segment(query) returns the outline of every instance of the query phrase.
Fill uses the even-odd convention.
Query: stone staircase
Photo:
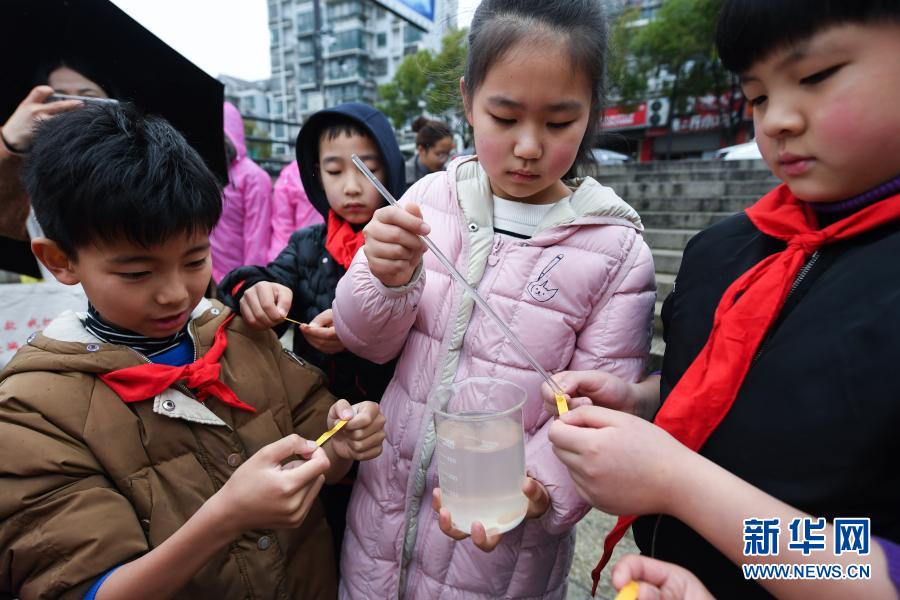
[[[738,161],[692,160],[615,165],[598,167],[594,175],[600,182],[611,187],[640,213],[645,226],[645,238],[652,251],[656,269],[657,293],[650,370],[659,370],[664,349],[660,316],[662,302],[671,291],[680,265],[683,250],[688,241],[701,230],[748,206],[779,183],[762,161]]]

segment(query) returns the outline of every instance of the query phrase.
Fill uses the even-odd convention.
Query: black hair
[[[46,236],[54,241],[70,258],[77,259],[77,249],[98,241],[109,242],[124,240],[146,247],[160,244],[180,233],[209,232],[217,223],[222,209],[221,189],[217,180],[197,153],[169,123],[160,117],[142,115],[133,105],[121,103],[114,105],[88,105],[45,120],[35,130],[31,153],[24,170],[24,182],[38,221]]]
[[[806,39],[831,26],[843,24],[867,24],[879,21],[892,21],[900,24],[900,1],[896,0],[725,0],[719,15],[716,36],[716,44],[719,56],[726,67],[736,73],[744,73],[755,63],[766,58],[773,52]]]
[[[412,130],[417,133],[415,142],[417,147],[422,147],[428,149],[441,140],[452,136],[451,132],[448,125],[442,121],[429,119],[424,116],[419,116],[412,124]]]
[[[348,116],[338,115],[334,115],[328,120],[327,124],[323,124],[318,133],[319,140],[326,139],[330,141],[342,135],[350,137],[357,136],[372,138],[371,134],[356,120]]]
[[[576,158],[565,177],[573,177],[580,167],[594,161],[590,151],[599,132],[599,120],[605,104],[605,77],[607,46],[607,23],[600,0],[483,0],[476,10],[470,26],[468,41],[469,46],[464,76],[465,95],[469,103],[484,80],[490,67],[515,45],[535,31],[556,35],[566,40],[572,69],[583,73],[591,84],[592,96],[588,125]]]

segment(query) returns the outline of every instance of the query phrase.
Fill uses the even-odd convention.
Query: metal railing
[[[299,130],[301,123],[250,115],[243,115],[244,122],[255,123],[263,123],[269,125],[283,125],[288,135],[281,137],[264,137],[256,135],[249,135],[245,137],[247,148],[248,156],[273,176],[277,176],[281,169],[295,158],[294,148],[296,141],[295,137],[290,132]],[[283,149],[280,153],[275,151],[276,148]]]

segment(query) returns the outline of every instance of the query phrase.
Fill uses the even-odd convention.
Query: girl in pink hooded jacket
[[[268,262],[274,260],[288,244],[291,235],[298,230],[308,226],[324,222],[322,215],[313,206],[309,200],[302,184],[297,161],[294,160],[283,168],[279,175],[274,187],[272,210],[272,231],[271,242],[268,257]]]
[[[224,106],[224,127],[226,135],[235,152],[229,163],[228,172],[229,183],[223,188],[223,206],[221,218],[210,235],[213,277],[217,283],[231,270],[244,265],[265,265],[268,261],[272,224],[272,185],[270,176],[247,156],[243,120],[237,108],[226,102]]]
[[[574,525],[589,509],[547,440],[551,417],[543,408],[540,377],[497,328],[449,276],[416,234],[428,234],[549,372],[582,368],[604,369],[632,382],[641,377],[649,347],[655,285],[652,260],[638,215],[610,189],[590,178],[569,180],[590,148],[601,107],[606,25],[598,1],[484,0],[475,13],[469,37],[468,63],[461,86],[468,121],[473,127],[478,155],[453,161],[446,171],[425,176],[404,195],[402,208],[380,208],[366,228],[366,242],[338,286],[333,315],[337,334],[351,352],[380,363],[400,356],[395,375],[382,399],[387,435],[382,456],[361,466],[349,510],[341,564],[341,598],[486,599],[564,598],[574,549]],[[500,536],[476,523],[468,533],[454,530],[437,488],[434,419],[426,400],[434,387],[474,376],[498,377],[518,384],[528,394],[524,407],[527,515],[521,525]]]

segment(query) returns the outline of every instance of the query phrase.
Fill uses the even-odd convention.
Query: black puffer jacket
[[[807,264],[746,375],[730,411],[699,451],[702,455],[765,492],[816,517],[869,517],[872,534],[900,544],[900,470],[896,469],[900,448],[900,386],[896,374],[900,358],[900,260],[900,224],[890,224],[845,241],[824,246]],[[662,397],[668,395],[703,348],[709,336],[716,307],[729,285],[754,265],[785,248],[785,243],[761,233],[743,212],[699,233],[687,246],[674,290],[665,301],[662,314],[667,342],[661,382]],[[679,564],[696,574],[716,598],[743,599],[771,597],[758,583],[745,580],[741,570],[685,524],[671,517],[654,515],[641,518],[634,525],[635,540],[644,553]],[[788,523],[781,523],[780,545],[784,550],[789,539]],[[830,551],[821,553],[822,562],[828,562]]]
[[[308,322],[333,304],[337,283],[346,271],[325,249],[326,224],[319,224],[299,230],[292,235],[286,248],[268,266],[243,266],[229,273],[219,284],[220,296],[225,303],[237,310],[244,291],[261,281],[277,282],[292,289],[294,295],[289,317],[297,321]],[[329,205],[315,167],[318,162],[318,147],[320,132],[337,118],[354,120],[375,140],[380,150],[386,174],[386,187],[398,197],[404,190],[405,170],[403,160],[390,125],[382,113],[365,104],[349,103],[315,113],[303,126],[297,140],[297,154],[302,183],[311,203],[327,221]],[[329,389],[337,396],[353,403],[365,400],[379,401],[393,373],[394,363],[379,365],[346,352],[328,356],[312,348],[299,331],[295,329],[294,352],[320,367],[329,378]],[[287,330],[285,325],[275,331],[280,334]],[[233,294],[234,288],[243,281],[240,290]]]
[[[219,289],[224,301],[238,311],[239,303],[245,290],[262,281],[276,282],[291,288],[294,295],[288,318],[307,323],[332,305],[337,284],[345,270],[325,249],[326,225],[319,224],[296,231],[291,237],[288,245],[275,260],[265,267],[245,266],[231,272],[221,281]],[[352,403],[368,400],[379,401],[393,374],[394,362],[383,365],[373,363],[347,352],[327,356],[309,345],[296,326],[293,340],[293,351],[324,371],[329,380],[329,388],[335,396],[346,399]],[[240,290],[232,296],[231,291],[240,281],[244,282]],[[283,334],[287,328],[286,324],[276,328],[276,333]]]

